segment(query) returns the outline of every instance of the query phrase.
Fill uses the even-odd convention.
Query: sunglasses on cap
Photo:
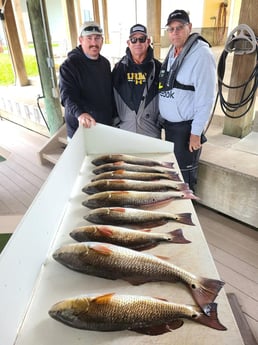
[[[101,28],[97,26],[91,25],[92,26],[88,26],[83,29],[83,31],[90,32],[96,32],[102,34],[102,30]]]
[[[130,42],[133,44],[137,43],[138,40],[140,44],[141,43],[145,43],[147,39],[147,37],[145,36],[143,36],[138,38],[134,37],[130,38]]]

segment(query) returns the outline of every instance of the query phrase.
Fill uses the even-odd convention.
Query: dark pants
[[[174,143],[174,153],[176,157],[177,161],[185,182],[189,184],[189,188],[194,191],[194,189],[197,179],[197,174],[198,164],[201,152],[201,148],[192,152],[189,151],[189,140],[191,132],[191,125],[192,121],[175,122],[173,123],[166,120],[164,121],[165,139],[166,140]]]

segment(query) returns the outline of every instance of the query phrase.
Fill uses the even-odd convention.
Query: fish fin
[[[175,217],[175,221],[188,225],[195,225],[192,221],[191,217],[191,213],[179,213],[181,214],[176,214]]]
[[[126,172],[124,169],[120,169],[118,170],[112,171],[112,175],[118,175],[122,174]]]
[[[208,305],[214,301],[222,287],[224,286],[225,282],[224,282],[220,280],[205,278],[202,277],[196,281],[196,284],[192,283],[190,287],[194,298],[198,304],[204,311],[205,313],[204,306]]]
[[[220,322],[218,318],[217,311],[217,303],[211,303],[203,307],[204,311],[205,309],[205,313],[195,314],[192,316],[192,320],[193,320],[199,323],[207,326],[214,329],[224,331],[228,329],[223,325]]]
[[[156,325],[143,328],[132,328],[131,330],[136,332],[139,333],[148,335],[155,336],[170,332],[175,329],[179,328],[185,323],[181,320],[176,319],[166,324]]]
[[[125,213],[126,212],[126,208],[122,207],[109,207],[109,211],[112,212],[112,211],[117,212]]]
[[[107,245],[99,243],[95,244],[96,243],[89,245],[90,249],[93,250],[98,253],[104,255],[109,255],[113,253],[113,252]]]
[[[184,237],[182,229],[177,229],[175,230],[174,230],[170,232],[168,232],[168,235],[171,235],[172,239],[171,243],[175,243],[184,244],[190,243],[192,242],[188,240]]]
[[[114,164],[112,165],[117,166],[123,165],[126,163],[123,161],[117,161],[112,163]]]
[[[133,278],[129,278],[123,277],[123,280],[127,281],[129,283],[134,286],[136,286],[144,284],[149,280],[144,279],[146,280],[135,279]]]
[[[106,237],[111,237],[113,235],[113,231],[111,229],[104,225],[105,226],[97,226],[97,229],[99,233]]]
[[[108,294],[99,295],[93,298],[92,297],[92,301],[96,303],[97,304],[106,304],[110,302],[110,300],[115,293],[106,293]]]
[[[158,300],[161,301],[168,302],[168,300],[164,298],[158,297],[153,297],[153,298]]]
[[[158,259],[164,260],[167,261],[165,260],[170,260],[171,258],[164,256],[159,255],[155,255],[155,257],[160,258]]]
[[[149,229],[142,229],[139,231],[146,232],[151,232],[153,230]]]
[[[155,242],[157,243],[142,244],[138,246],[131,246],[130,248],[138,251],[142,251],[154,248],[157,246],[158,246],[159,243]]]

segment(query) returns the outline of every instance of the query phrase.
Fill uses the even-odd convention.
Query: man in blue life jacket
[[[162,65],[159,80],[159,107],[161,118],[165,133],[165,139],[174,143],[174,152],[176,157],[185,182],[189,184],[190,189],[194,190],[196,184],[198,163],[200,157],[202,144],[206,139],[203,134],[204,129],[210,117],[214,103],[216,94],[216,66],[214,57],[207,41],[196,33],[191,34],[192,26],[188,14],[183,10],[175,10],[169,16],[166,25],[171,47]]]

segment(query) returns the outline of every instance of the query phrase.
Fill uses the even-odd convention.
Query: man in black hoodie
[[[104,57],[100,53],[103,43],[102,29],[96,22],[86,22],[81,28],[79,38],[79,46],[69,52],[67,58],[60,67],[59,84],[60,89],[61,103],[65,108],[65,119],[68,138],[72,138],[80,123],[84,127],[89,128],[97,122],[107,125],[112,125],[114,107],[112,86],[111,67],[110,62]]]
[[[161,63],[154,58],[152,47],[150,45],[150,39],[147,34],[147,30],[145,25],[137,24],[131,27],[129,38],[127,42],[126,54],[115,66],[112,72],[114,94],[118,116],[115,120],[115,126],[133,132],[146,135],[157,138],[161,138],[161,128],[158,120],[159,116],[158,97],[158,80]]]

